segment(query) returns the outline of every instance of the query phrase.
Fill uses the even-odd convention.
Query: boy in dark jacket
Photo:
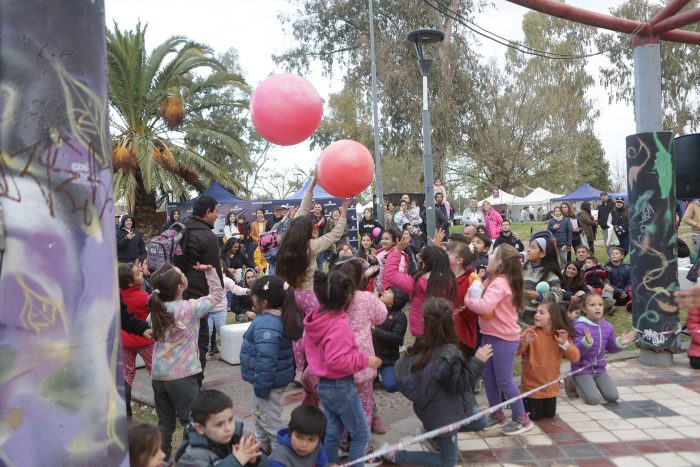
[[[210,466],[229,467],[257,466],[264,457],[260,450],[260,445],[252,435],[242,435],[242,423],[234,421],[233,403],[231,399],[220,391],[212,390],[205,390],[200,393],[193,403],[190,409],[191,421],[185,431],[185,440],[176,454],[175,461],[179,467],[206,467]]]
[[[328,459],[321,442],[325,434],[327,423],[324,413],[318,407],[307,405],[301,405],[292,410],[289,427],[279,431],[277,439],[279,447],[272,452],[268,463],[269,467],[323,467],[328,465]]]
[[[395,392],[397,388],[394,373],[394,364],[400,357],[400,348],[403,344],[407,326],[407,319],[403,309],[409,301],[409,296],[392,286],[383,293],[380,299],[386,306],[388,311],[387,318],[383,323],[372,330],[373,342],[375,353],[382,361],[382,365],[379,370],[384,387],[387,392]]]
[[[611,261],[605,264],[605,270],[608,275],[609,282],[605,285],[604,290],[611,292],[613,297],[616,301],[616,305],[625,305],[628,311],[631,311],[631,267],[623,262],[625,255],[623,248],[619,247],[612,247],[610,254]]]

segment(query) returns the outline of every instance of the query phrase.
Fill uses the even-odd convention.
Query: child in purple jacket
[[[599,295],[594,293],[590,293],[584,296],[581,308],[583,315],[574,321],[576,336],[574,343],[579,349],[581,356],[579,361],[571,364],[572,371],[583,370],[572,377],[574,381],[577,392],[587,404],[594,405],[604,402],[615,402],[620,397],[615,383],[606,371],[605,354],[618,352],[636,341],[636,332],[632,330],[616,338],[614,326],[603,318],[604,310],[603,298]]]

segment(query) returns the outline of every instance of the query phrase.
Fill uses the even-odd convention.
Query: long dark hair
[[[166,263],[152,274],[150,279],[151,285],[154,291],[149,298],[149,307],[154,341],[161,340],[164,336],[166,330],[174,325],[174,320],[173,315],[167,312],[163,303],[174,301],[176,297],[178,287],[182,280],[180,271],[170,263]]]
[[[543,302],[542,305],[544,305],[550,314],[552,330],[555,334],[559,330],[565,330],[571,339],[576,338],[576,332],[572,322],[568,315],[568,314],[560,304],[553,302]]]
[[[240,238],[236,237],[230,237],[226,242],[220,253],[220,258],[224,260],[228,265],[228,259],[229,251],[234,244],[239,244],[239,248],[236,254],[242,253],[242,249],[240,246],[241,242]]]
[[[494,278],[500,275],[504,276],[508,281],[512,294],[512,303],[518,312],[524,308],[524,282],[519,251],[510,245],[504,243],[498,246],[494,251],[493,258],[500,261],[495,270],[485,284],[484,291]]]
[[[352,278],[339,271],[332,271],[328,274],[316,270],[314,277],[314,292],[323,310],[333,312],[342,312],[346,311],[350,304],[355,291],[355,284]]]
[[[454,323],[452,315],[452,303],[446,299],[437,297],[428,297],[424,302],[422,307],[424,327],[424,334],[416,338],[414,345],[407,349],[408,356],[418,356],[410,369],[414,373],[420,372],[426,365],[432,361],[437,353],[443,346],[451,344],[457,346],[458,342],[454,327]]]
[[[309,246],[313,231],[313,225],[310,219],[305,216],[294,217],[282,238],[278,248],[276,271],[279,276],[290,284],[294,288],[300,289],[304,282],[310,263],[309,250]]]
[[[564,268],[564,273],[562,274],[561,283],[562,289],[569,290],[577,290],[581,288],[583,284],[583,279],[581,275],[581,268],[577,263],[573,261],[569,261]],[[575,277],[571,278],[566,274],[566,270],[570,265],[576,267],[578,273]]]
[[[231,225],[230,220],[231,215],[233,215],[235,218],[235,222],[234,226],[238,227],[237,226],[238,222],[238,217],[234,211],[230,211],[226,216],[225,226],[226,225]]]
[[[374,250],[376,255],[376,250],[373,246],[375,240],[374,239],[371,234],[367,233],[364,233],[361,237],[361,239],[358,246],[358,257],[364,260],[368,260],[368,255],[366,250],[365,249],[362,245],[362,240],[366,237],[370,239],[371,241],[371,245],[369,249],[370,251]]]
[[[427,283],[426,297],[441,297],[453,301],[457,291],[457,286],[456,279],[450,267],[449,258],[446,252],[442,248],[434,246],[428,246],[422,250],[420,257],[421,261],[421,266],[414,274],[414,291],[419,279],[426,273],[430,273]]]
[[[546,243],[545,249],[543,251],[538,241],[536,243],[538,248],[546,254],[540,263],[539,263],[542,269],[542,278],[545,279],[551,273],[555,274],[561,281],[562,277],[560,269],[559,257],[554,243],[549,236],[540,236]],[[534,238],[530,241],[535,241]]]
[[[334,271],[339,271],[343,273],[352,279],[354,283],[357,290],[361,289],[361,285],[363,281],[363,267],[359,259],[351,259],[350,260],[346,260],[336,264],[332,269]]]
[[[295,338],[298,332],[301,316],[295,298],[294,289],[287,284],[287,290],[285,290],[285,283],[280,277],[270,275],[264,276],[256,280],[251,289],[251,296],[257,297],[267,302],[267,308],[281,310],[281,317],[283,324],[285,335],[290,338]]]
[[[589,215],[592,215],[591,206],[591,204],[590,203],[586,201],[581,204],[581,209],[582,211],[586,211]]]

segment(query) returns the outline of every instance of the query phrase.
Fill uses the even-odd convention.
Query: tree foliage
[[[211,92],[230,86],[243,88],[245,84],[240,75],[229,73],[223,64],[213,57],[213,52],[208,46],[191,41],[181,36],[173,36],[146,53],[145,28],[138,24],[134,31],[121,31],[115,23],[113,30],[107,32],[108,86],[113,154],[115,199],[125,199],[128,210],[138,218],[142,225],[155,229],[158,224],[156,217],[156,195],[171,194],[177,200],[190,198],[190,190],[206,188],[215,179],[231,190],[241,186],[224,168],[198,150],[204,141],[216,141],[219,148],[233,155],[240,154],[240,142],[235,133],[230,133],[205,116],[221,109],[235,109],[241,107],[242,101]]]
[[[663,106],[663,128],[678,134],[697,131],[700,124],[700,95],[697,90],[697,84],[700,80],[700,47],[693,45],[661,41],[661,71]],[[634,104],[633,54],[631,39],[628,35],[605,33],[598,37],[597,44],[600,49],[609,50],[607,54],[611,64],[601,69],[601,82],[609,91],[611,100]],[[629,0],[621,6],[611,9],[611,15],[642,21],[647,21],[669,2],[654,2],[647,0]],[[692,0],[680,11],[686,11],[698,8],[699,1]],[[682,28],[689,31],[700,32],[700,24],[696,23]]]

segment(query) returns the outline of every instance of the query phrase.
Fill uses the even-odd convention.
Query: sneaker
[[[478,394],[482,391],[483,385],[483,379],[480,377],[479,377],[476,382],[473,388],[473,392],[474,394]]]
[[[488,415],[486,421],[485,428],[484,426],[483,431],[490,431],[498,429],[503,429],[506,425],[506,421],[505,417],[502,412],[500,415],[494,414]]]
[[[301,387],[303,386],[303,371],[296,371],[294,381],[293,379],[293,384],[298,386]]]
[[[380,416],[375,416],[372,418],[371,425],[371,432],[377,434],[384,434],[386,433],[386,429]]]
[[[613,309],[616,304],[616,300],[613,298],[604,298],[604,309],[610,314],[612,314]]]
[[[514,417],[508,424],[503,427],[502,432],[503,434],[511,436],[521,434],[526,432],[530,430],[534,425],[527,415],[521,417]]]

